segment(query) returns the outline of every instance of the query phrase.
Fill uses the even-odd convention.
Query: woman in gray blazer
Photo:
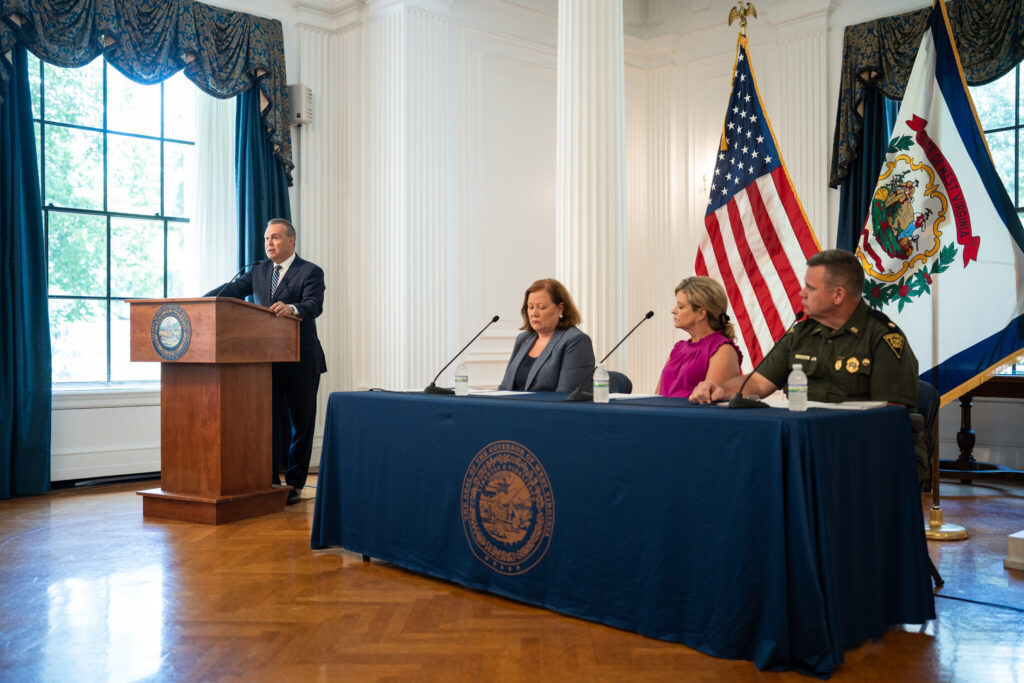
[[[526,291],[521,312],[523,320],[522,332],[516,339],[511,357],[499,390],[572,392],[594,367],[595,360],[591,338],[577,328],[582,318],[566,288],[557,280],[549,278],[535,281]]]

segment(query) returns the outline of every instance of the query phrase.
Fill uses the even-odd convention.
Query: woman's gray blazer
[[[591,338],[576,327],[572,327],[564,330],[555,330],[551,339],[541,354],[535,361],[527,378],[525,391],[547,391],[572,392],[596,364]],[[537,338],[537,334],[531,330],[521,332],[516,339],[511,357],[499,389],[511,391],[517,370]]]

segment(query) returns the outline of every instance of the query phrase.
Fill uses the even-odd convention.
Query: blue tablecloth
[[[731,411],[721,406],[694,406],[677,399],[599,404],[376,392],[334,393],[329,399],[311,542],[313,549],[338,546],[433,576],[690,647],[715,656],[752,660],[760,669],[794,669],[826,678],[843,659],[843,650],[880,635],[892,624],[922,623],[935,615],[907,412],[895,406],[866,411],[810,410],[804,414],[775,409]]]

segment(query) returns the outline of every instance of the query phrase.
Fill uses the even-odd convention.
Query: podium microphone
[[[751,376],[755,373],[777,344],[776,342],[762,358],[751,372],[743,381],[739,389],[728,402],[727,407],[731,409],[762,408],[769,405],[757,398],[744,397],[742,394],[744,388]],[[804,311],[800,310],[796,315],[794,322],[779,340],[783,338],[804,318]]]
[[[221,286],[213,296],[213,297],[217,297],[231,284],[247,269],[259,263],[262,259],[247,264],[240,269],[228,282]]]
[[[499,320],[499,316],[495,315],[445,366],[439,371],[432,382],[423,391],[423,393],[441,395],[454,395],[454,389],[445,388],[436,386],[436,381],[440,376],[478,337],[492,324]]]
[[[645,315],[595,366],[591,369],[573,392],[569,396],[566,400],[575,402],[580,401],[593,401],[593,394],[590,392],[583,391],[583,387],[591,378],[599,365],[605,361],[642,323],[654,316],[654,311],[648,311]]]

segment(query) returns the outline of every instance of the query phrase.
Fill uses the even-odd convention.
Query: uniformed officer
[[[809,259],[801,299],[806,319],[794,326],[776,345],[749,379],[744,389],[745,395],[767,396],[785,384],[793,364],[801,363],[808,378],[808,400],[822,402],[838,402],[850,400],[873,400],[906,406],[909,411],[915,411],[918,386],[918,363],[901,330],[881,312],[870,309],[861,298],[865,274],[855,254],[844,250],[832,249],[820,252]],[[698,384],[690,395],[690,402],[705,403],[728,399],[741,387],[744,377],[737,377],[720,385],[707,381]],[[919,474],[928,467],[926,461],[918,463]]]

